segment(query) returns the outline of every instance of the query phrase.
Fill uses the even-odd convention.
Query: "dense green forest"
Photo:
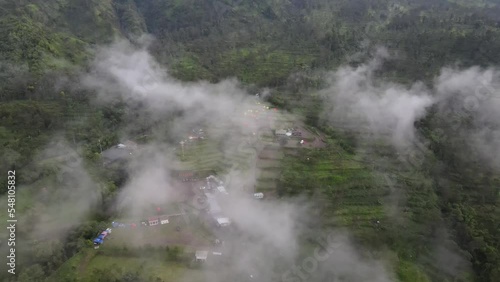
[[[500,173],[464,147],[465,136],[456,133],[456,123],[461,128],[472,127],[470,115],[452,117],[433,109],[414,125],[425,146],[420,153],[426,160],[412,166],[403,166],[393,148],[382,142],[368,145],[359,140],[359,133],[336,127],[324,121],[321,115],[322,101],[317,93],[325,86],[325,72],[347,65],[355,67],[368,61],[377,47],[382,46],[395,55],[378,69],[375,77],[407,85],[420,81],[430,86],[443,67],[497,67],[500,63],[500,2],[492,0],[459,1],[435,0],[155,0],[74,0],[16,1],[0,0],[0,138],[1,172],[16,168],[18,183],[25,185],[27,195],[35,187],[48,187],[51,196],[26,197],[30,201],[17,205],[17,213],[34,222],[53,206],[75,196],[64,191],[63,187],[78,186],[56,176],[61,169],[50,160],[61,154],[47,154],[44,149],[56,136],[66,144],[70,152],[82,157],[81,165],[90,173],[87,177],[100,184],[90,194],[100,199],[86,220],[71,227],[67,236],[53,240],[32,238],[29,223],[18,231],[18,240],[31,248],[20,249],[19,276],[4,281],[44,281],[66,261],[90,244],[96,229],[103,229],[110,215],[109,207],[127,177],[121,170],[100,170],[100,151],[119,142],[119,131],[131,136],[145,135],[157,126],[157,122],[136,122],[137,115],[118,101],[109,106],[94,106],[92,100],[96,94],[78,85],[98,46],[123,38],[141,47],[147,40],[149,50],[173,77],[186,82],[204,80],[216,82],[235,76],[251,94],[267,87],[271,94],[267,98],[269,103],[304,118],[307,124],[325,134],[328,147],[285,156],[278,189],[281,198],[304,193],[313,198],[322,193],[323,218],[326,225],[350,228],[360,244],[375,249],[389,248],[401,259],[396,272],[400,281],[428,281],[417,277],[421,270],[431,281],[500,281],[500,214],[499,201]],[[443,242],[471,263],[473,272],[464,274],[448,273],[432,261],[432,245]],[[404,211],[398,219],[383,217],[379,200],[391,193],[391,189],[398,189],[408,200],[398,208]],[[344,172],[343,179],[325,173],[339,169],[330,165],[332,161],[362,163],[365,167]],[[147,281],[133,273],[119,273],[105,281]],[[385,221],[383,225],[359,223],[365,219]],[[7,193],[7,179],[3,176],[1,194]],[[342,218],[342,223],[328,221],[335,216]],[[380,164],[370,163],[374,159],[388,160]]]

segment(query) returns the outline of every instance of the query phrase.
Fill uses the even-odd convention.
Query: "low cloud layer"
[[[104,105],[118,101],[124,102],[130,111],[137,111],[139,104],[142,115],[150,118],[151,123],[156,123],[156,139],[138,152],[128,169],[130,179],[120,191],[118,197],[117,208],[129,216],[137,216],[145,209],[154,205],[175,200],[175,191],[180,188],[177,182],[172,179],[172,172],[177,169],[182,169],[178,155],[174,153],[178,143],[162,142],[164,135],[182,136],[192,128],[201,125],[208,130],[210,141],[219,142],[223,157],[228,157],[248,146],[242,135],[248,136],[261,127],[269,125],[269,120],[250,119],[242,114],[246,110],[256,106],[256,98],[248,94],[236,80],[226,80],[216,84],[206,82],[186,83],[174,79],[154,59],[145,48],[132,46],[124,42],[119,42],[99,50],[90,72],[83,76],[84,86],[98,92],[98,103]],[[250,193],[242,188],[253,186],[255,173],[242,173],[233,166],[233,170],[227,174],[232,176],[228,188],[230,194],[225,200],[221,198],[220,203],[237,230],[228,239],[229,266],[224,267],[225,271],[215,274],[208,269],[206,281],[229,281],[254,277],[258,281],[281,281],[283,273],[294,260],[300,259],[299,239],[305,229],[305,223],[311,220],[307,215],[307,205],[299,200],[261,202],[254,199]],[[336,260],[327,263],[313,275],[320,277],[329,268],[345,258],[350,258],[337,271],[344,277],[348,273],[362,272],[366,277],[370,277],[371,261],[366,262],[357,256],[351,244],[346,240],[344,251],[335,256]],[[381,272],[380,277],[389,277],[383,268],[375,270]],[[254,165],[252,158],[257,158],[257,153],[248,158],[250,166]],[[169,127],[161,126],[168,121]],[[189,282],[189,276],[184,279]]]
[[[250,96],[246,94],[237,81],[233,79],[225,80],[216,84],[205,82],[181,82],[171,77],[166,69],[162,68],[148,52],[146,47],[137,48],[124,41],[120,41],[112,45],[99,50],[90,73],[84,77],[83,82],[85,86],[98,91],[100,102],[106,103],[114,99],[120,98],[129,105],[143,104],[152,112],[158,114],[179,111],[186,113],[183,117],[182,124],[187,124],[208,121],[214,124],[228,122],[239,125],[243,122],[241,108],[251,104]]]
[[[166,69],[162,68],[148,52],[146,47],[135,47],[123,40],[109,46],[99,49],[91,70],[83,76],[83,86],[94,90],[98,93],[97,104],[105,105],[119,101],[125,103],[126,111],[135,113],[139,118],[130,123],[151,124],[155,140],[134,155],[134,159],[129,168],[130,181],[119,194],[119,208],[126,204],[132,209],[140,210],[153,202],[168,200],[169,196],[176,188],[172,186],[171,171],[183,168],[173,150],[180,146],[178,142],[162,142],[162,140],[179,140],[188,136],[193,129],[206,128],[211,129],[209,138],[215,142],[223,142],[223,152],[234,150],[238,147],[237,137],[245,133],[250,133],[260,127],[263,122],[243,116],[244,110],[255,106],[256,98],[246,93],[236,80],[226,80],[216,84],[205,82],[188,83],[179,81],[171,77]],[[123,135],[122,139],[131,138]]]
[[[408,87],[376,77],[376,72],[382,69],[382,62],[389,56],[383,51],[379,51],[373,60],[357,67],[342,67],[329,75],[329,87],[321,91],[326,103],[324,110],[325,120],[335,128],[342,128],[349,132],[355,132],[358,139],[373,141],[382,138],[389,139],[394,147],[411,155],[408,168],[412,170],[424,164],[423,160],[431,153],[429,140],[417,133],[415,125],[418,120],[426,121],[427,136],[453,154],[455,165],[473,165],[486,171],[500,169],[500,161],[497,157],[500,153],[500,71],[496,68],[471,67],[466,69],[452,68],[443,68],[428,88],[419,82]],[[451,277],[460,277],[469,271],[471,267],[466,255],[460,252],[459,248],[448,243],[450,239],[438,238],[429,259]],[[391,197],[399,199],[398,191],[391,191]],[[378,163],[385,161],[381,158],[373,160]],[[359,281],[367,281],[363,278],[358,278]],[[493,196],[495,191],[491,189]]]
[[[185,83],[170,77],[165,69],[161,68],[145,49],[133,47],[122,41],[99,51],[92,70],[84,79],[85,86],[98,91],[98,103],[105,104],[118,99],[124,101],[131,110],[138,104],[142,104],[145,111],[153,118],[170,116],[172,119],[170,125],[163,134],[183,136],[193,128],[203,127],[208,133],[210,142],[221,143],[222,157],[233,155],[242,149],[244,140],[243,135],[250,134],[266,122],[243,116],[244,111],[256,106],[257,99],[242,89],[236,80],[226,80],[214,85],[207,82]],[[275,261],[290,259],[294,256],[297,246],[297,237],[300,233],[297,223],[301,213],[296,204],[286,202],[263,204],[253,199],[250,193],[242,191],[242,187],[253,184],[253,174],[245,174],[247,178],[237,171],[232,173],[231,184],[228,188],[230,194],[226,200],[219,199],[224,211],[238,229],[238,235],[227,239],[230,246],[225,252],[231,257],[229,270],[211,278],[207,276],[208,281],[222,281],[229,277],[257,275],[263,279],[271,277],[276,266]],[[173,170],[184,169],[174,149],[179,147],[177,143],[169,144],[156,140],[142,148],[129,166],[130,181],[119,191],[117,206],[125,215],[132,217],[140,216],[146,210],[154,206],[176,201],[175,194],[180,189],[190,189],[188,185],[181,184],[172,178]]]
[[[380,49],[372,61],[357,67],[342,67],[329,75],[330,87],[322,91],[328,102],[325,111],[326,116],[334,125],[357,131],[365,131],[378,137],[389,136],[390,140],[394,145],[399,147],[408,145],[414,138],[414,122],[425,115],[427,108],[432,105],[433,100],[426,88],[422,84],[418,83],[409,88],[398,84],[377,80],[375,74],[382,62],[388,55],[384,49]]]
[[[245,137],[262,127],[269,126],[269,121],[248,118],[243,115],[244,110],[255,107],[257,99],[247,93],[236,80],[226,80],[216,84],[205,82],[181,82],[170,76],[167,70],[161,67],[144,47],[136,47],[122,41],[100,49],[90,71],[82,77],[83,87],[97,91],[97,105],[109,105],[118,101],[125,104],[125,110],[138,114],[137,123],[151,123],[154,140],[134,153],[133,160],[127,168],[129,179],[119,191],[115,207],[122,217],[136,218],[144,216],[146,210],[179,200],[179,182],[173,178],[174,171],[184,169],[178,156],[178,142],[170,142],[198,127],[208,128],[211,140],[218,143],[223,156],[228,158],[242,150]],[[326,97],[325,116],[332,124],[351,130],[367,132],[377,138],[388,138],[395,147],[402,148],[414,143],[416,135],[414,123],[425,116],[431,107],[435,107],[445,115],[449,113],[455,117],[462,111],[472,116],[472,128],[457,128],[467,139],[470,145],[493,164],[499,164],[493,157],[500,152],[500,119],[495,91],[500,83],[498,71],[475,68],[466,70],[444,69],[431,90],[418,82],[410,87],[378,79],[375,74],[388,54],[381,49],[371,62],[357,67],[343,67],[329,74],[329,86],[321,92]],[[302,249],[301,240],[311,219],[308,215],[308,206],[301,198],[266,202],[256,201],[243,187],[253,187],[256,173],[242,173],[233,166],[228,174],[231,178],[228,197],[220,203],[239,231],[228,239],[229,270],[221,274],[207,271],[207,281],[233,281],[241,275],[252,276],[258,281],[341,281],[347,279],[355,281],[393,281],[393,276],[383,261],[366,256],[356,248],[347,235],[334,232],[331,238],[335,249],[321,260],[312,261]],[[61,175],[63,181],[68,181],[76,189],[68,204],[75,199],[89,199],[77,203],[77,218],[83,217],[98,199],[96,186],[80,164]],[[52,225],[45,223],[34,226],[39,235],[45,230],[54,230]],[[63,218],[53,216],[59,220],[58,226],[71,227],[71,220],[67,225]],[[257,158],[257,153],[247,160],[253,166],[252,158]],[[57,208],[47,214],[57,214]]]
[[[406,148],[420,142],[416,135],[414,123],[425,117],[431,108],[435,108],[442,121],[448,136],[441,136],[446,143],[455,137],[461,136],[467,146],[462,150],[471,150],[494,167],[500,167],[500,161],[496,157],[500,151],[500,114],[498,110],[500,105],[500,72],[493,68],[485,69],[474,67],[467,69],[443,68],[430,89],[418,82],[409,87],[376,77],[375,72],[381,69],[383,61],[390,57],[384,49],[380,49],[371,61],[357,67],[342,67],[328,75],[329,87],[321,91],[326,103],[323,116],[334,126],[361,133],[365,137],[388,137],[395,148]]]
[[[159,146],[156,147],[145,148],[137,159],[131,163],[129,168],[130,180],[125,186],[120,188],[116,206],[123,216],[131,218],[140,218],[146,214],[148,210],[151,215],[155,207],[161,206],[179,200],[179,194],[170,173],[171,167],[168,162],[168,158],[173,158],[172,153]]]
[[[35,205],[36,214],[27,216],[28,218],[32,217],[37,219],[28,227],[32,230],[30,234],[32,238],[37,240],[44,239],[58,239],[62,240],[69,230],[81,224],[97,205],[101,198],[99,185],[95,182],[86,170],[83,161],[75,150],[74,150],[60,138],[55,138],[38,157],[41,165],[48,169],[55,170],[55,177],[44,183],[36,183],[37,191],[33,193],[39,201],[44,204],[39,205]]]
[[[313,282],[330,281],[368,281],[383,282],[396,281],[389,270],[390,268],[380,260],[375,259],[366,253],[360,252],[352,243],[346,233],[339,231],[333,231],[328,233],[320,234],[313,240],[316,244],[311,254],[297,259],[291,264],[287,270],[282,273],[281,278],[283,282],[296,282],[309,281]]]
[[[471,150],[473,155],[477,155],[483,160],[493,167],[500,168],[500,162],[497,157],[500,153],[500,110],[500,70],[491,68],[487,69],[482,69],[478,67],[475,67],[464,70],[449,68],[443,69],[440,76],[436,78],[435,87],[437,94],[437,105],[441,117],[449,122],[449,130],[457,137],[462,137],[468,147],[463,150]],[[448,142],[451,138],[446,139]]]

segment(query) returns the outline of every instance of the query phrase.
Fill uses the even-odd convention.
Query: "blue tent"
[[[111,231],[112,230],[108,228],[106,231],[101,232],[101,234],[95,239],[94,240],[94,245],[99,245],[103,243],[104,239]]]

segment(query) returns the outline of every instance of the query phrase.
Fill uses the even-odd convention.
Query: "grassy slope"
[[[105,40],[107,36],[116,32],[115,20],[110,9],[109,1],[93,2],[95,9],[85,9],[81,1],[73,2],[70,6],[64,1],[45,1],[58,6],[62,12],[66,6],[71,10],[81,10],[86,12],[78,18],[81,22],[72,26],[68,26],[67,30],[84,27],[82,31],[76,36],[69,35],[66,31],[50,32],[49,27],[43,25],[51,20],[60,18],[60,15],[53,15],[50,10],[54,10],[56,6],[38,6],[31,4],[24,7],[29,16],[20,20],[9,17],[3,17],[5,29],[6,33],[4,38],[8,38],[2,46],[6,51],[7,57],[22,62],[27,62],[31,70],[37,71],[44,66],[50,66],[56,64],[53,58],[66,58],[71,61],[80,62],[84,56],[83,48],[88,44],[76,37],[85,36],[91,37],[87,42],[95,42],[101,40]],[[380,208],[381,204],[370,199],[380,199],[384,189],[378,186],[371,187],[371,182],[376,183],[376,176],[361,168],[356,168],[348,172],[349,166],[344,168],[333,165],[329,161],[350,162],[349,158],[344,159],[340,158],[336,159],[330,155],[331,159],[318,160],[314,165],[318,172],[316,181],[321,184],[335,185],[336,190],[325,190],[336,197],[339,208],[331,211],[340,221],[335,224],[346,224],[353,225],[356,232],[370,234],[376,233],[366,225],[366,219],[384,217],[384,211]],[[295,62],[310,62],[309,54],[299,54],[298,58],[286,50],[273,50],[266,47],[256,47],[249,45],[235,50],[224,50],[223,55],[223,60],[217,61],[222,73],[237,73],[239,77],[248,82],[256,82],[270,83],[283,77],[296,67]],[[409,203],[412,211],[404,215],[413,222],[418,219],[420,209],[426,210],[426,202],[434,203],[435,199],[430,192],[428,201],[424,201],[420,198],[428,194],[409,190]],[[203,62],[193,59],[183,58],[179,64],[179,68],[187,78],[201,77],[207,68]],[[402,175],[398,175],[398,181],[404,183],[410,181],[417,183],[422,179],[412,179]],[[255,64],[250,68],[246,66],[245,61],[241,59],[256,61],[260,64]],[[269,52],[269,55],[259,56],[255,55],[258,50]],[[92,35],[93,30],[103,31],[102,35]],[[355,189],[347,184],[352,182],[360,185]],[[213,164],[199,162],[200,167],[210,166]],[[64,16],[67,20],[73,14],[69,13]],[[403,263],[401,267],[406,270],[409,266]],[[109,18],[109,23],[103,22],[102,18]],[[270,73],[277,76],[267,80]],[[98,24],[80,24],[87,21]],[[300,166],[291,170],[300,171]],[[180,6],[180,1],[176,1],[175,5]]]
[[[374,250],[383,250],[386,245],[396,256],[388,255],[388,259],[392,261],[400,281],[442,281],[449,278],[435,265],[421,262],[431,256],[431,226],[439,221],[440,216],[437,204],[437,197],[428,181],[421,175],[400,168],[397,162],[389,163],[383,168],[384,174],[378,173],[372,163],[364,160],[374,158],[366,153],[350,154],[342,150],[335,139],[330,139],[327,149],[315,149],[303,152],[297,156],[289,155],[284,160],[284,169],[279,190],[280,194],[290,194],[308,192],[324,203],[322,219],[325,225],[337,228],[347,228],[361,244],[370,246]],[[400,195],[400,199],[393,199],[388,196],[396,193]],[[467,270],[457,276],[467,277]],[[386,175],[391,175],[391,180],[387,182]]]
[[[91,276],[95,270],[117,271],[122,273],[129,272],[134,272],[147,273],[146,277],[159,278],[166,282],[171,282],[178,281],[183,277],[189,276],[189,281],[198,282],[204,281],[201,271],[197,270],[187,270],[185,266],[180,264],[165,261],[152,256],[136,257],[128,257],[110,256],[101,254],[96,250],[89,248],[81,252],[65,262],[61,268],[49,278],[49,281],[83,281],[88,282],[92,281]]]

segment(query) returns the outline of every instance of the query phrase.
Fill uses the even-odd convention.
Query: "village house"
[[[263,199],[264,195],[263,193],[254,193],[254,198],[257,199]]]
[[[154,226],[159,224],[159,219],[157,218],[151,218],[148,220],[149,226]]]
[[[230,222],[229,218],[225,217],[216,217],[217,226],[220,227],[225,227],[229,226],[231,222]]]
[[[283,130],[276,130],[275,133],[276,136],[285,136],[287,135],[287,131],[282,129]]]
[[[198,262],[206,262],[208,255],[208,251],[196,251],[195,256],[195,260]]]
[[[160,220],[160,224],[168,224],[169,222],[169,220],[167,216],[162,216],[158,219]]]

